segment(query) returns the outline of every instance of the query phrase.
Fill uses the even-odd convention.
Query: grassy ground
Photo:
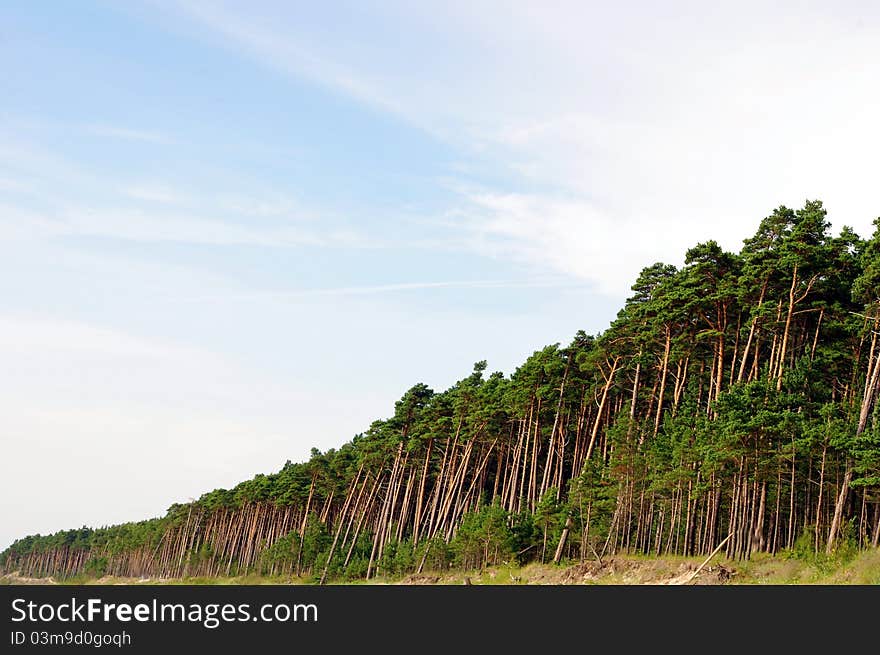
[[[660,557],[631,555],[606,558],[601,564],[595,561],[559,565],[533,563],[523,567],[509,566],[490,567],[482,571],[433,573],[378,581],[392,583],[415,584],[604,584],[620,585],[743,584],[771,585],[816,584],[832,585],[851,584],[880,584],[880,549],[859,552],[841,553],[831,556],[809,554],[801,556],[786,552],[775,556],[757,554],[747,561],[729,560],[719,555],[712,559],[697,575],[693,575],[704,561],[703,557],[664,556]]]
[[[591,561],[558,565],[533,563],[525,566],[503,565],[476,571],[427,572],[417,575],[376,578],[365,584],[429,584],[472,585],[564,584],[669,585],[692,584],[759,584],[769,585],[814,584],[836,585],[843,584],[880,584],[880,549],[856,553],[846,553],[833,556],[815,555],[796,556],[784,553],[774,556],[757,554],[747,561],[732,561],[718,555],[694,576],[704,558],[633,556],[617,556],[606,558],[601,562]],[[200,585],[309,584],[310,580],[288,576],[269,577],[253,575],[224,578],[145,579],[97,578],[78,577],[66,580],[22,578],[14,575],[0,576],[0,584],[196,584]]]
[[[737,564],[742,573],[743,581],[758,584],[880,584],[880,550],[875,549],[859,553],[850,557],[838,558],[820,555],[805,559],[758,556],[747,562]]]

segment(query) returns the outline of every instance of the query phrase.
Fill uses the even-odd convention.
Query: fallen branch
[[[711,560],[724,546],[729,541],[733,535],[733,531],[725,538],[719,544],[705,560],[701,564],[687,579],[680,583],[681,585],[689,584]]]

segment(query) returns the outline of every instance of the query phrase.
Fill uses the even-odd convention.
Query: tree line
[[[417,383],[396,403],[392,417],[377,421],[346,444],[244,482],[234,488],[213,490],[192,503],[173,505],[162,518],[92,530],[87,528],[21,538],[0,555],[0,567],[33,575],[69,576],[84,573],[163,577],[252,573],[302,575],[321,582],[509,562],[581,560],[619,553],[706,555],[722,544],[731,558],[796,549],[829,554],[840,548],[877,548],[880,537],[880,433],[875,400],[880,381],[880,218],[868,240],[846,227],[833,236],[821,201],[809,201],[798,211],[782,206],[765,218],[738,253],[726,252],[713,240],[689,248],[681,268],[659,262],[642,269],[624,306],[604,333],[592,336],[579,331],[568,345],[553,344],[534,353],[511,376],[486,372],[486,361],[444,392]]]

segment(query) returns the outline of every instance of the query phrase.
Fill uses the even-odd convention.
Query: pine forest
[[[652,555],[707,555],[718,549],[733,560],[803,548],[815,553],[877,548],[880,537],[880,428],[875,401],[880,379],[880,218],[867,241],[846,227],[834,236],[821,201],[809,201],[796,210],[782,206],[770,213],[737,253],[724,251],[714,240],[696,244],[685,253],[682,267],[655,262],[641,271],[622,310],[602,334],[576,333],[570,343],[550,345],[534,353],[509,376],[489,372],[483,360],[451,388],[439,392],[417,383],[395,404],[392,417],[377,421],[336,450],[312,451],[311,458],[172,507],[162,517],[107,527],[75,529],[21,538],[0,555],[2,570],[62,578],[83,574],[164,577],[290,574],[321,584],[456,568],[474,569],[504,562],[577,562],[618,553]]]

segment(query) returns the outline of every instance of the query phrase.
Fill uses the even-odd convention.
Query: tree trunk
[[[845,475],[839,491],[826,547],[826,554],[830,554],[833,552],[835,543],[841,524],[844,506],[846,501],[850,483],[852,479],[852,470],[851,463],[847,460]]]

